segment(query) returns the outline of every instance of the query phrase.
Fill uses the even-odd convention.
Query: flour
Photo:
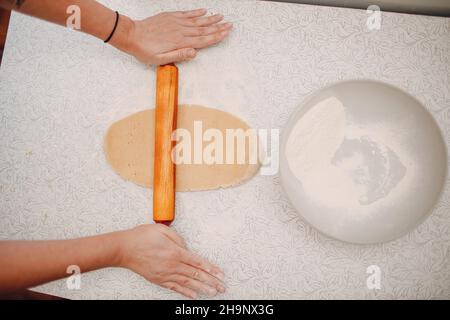
[[[336,97],[330,97],[320,102],[309,110],[299,119],[288,138],[286,148],[286,156],[290,170],[301,183],[306,197],[322,208],[333,208],[358,209],[358,212],[374,209],[374,206],[382,206],[384,199],[389,196],[401,197],[412,181],[412,161],[408,161],[408,155],[399,145],[395,145],[397,139],[392,138],[399,134],[392,131],[391,126],[384,125],[370,125],[358,126],[351,121],[343,104]]]

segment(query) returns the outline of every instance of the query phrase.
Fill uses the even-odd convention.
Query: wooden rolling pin
[[[158,67],[157,72],[155,121],[155,136],[154,169],[153,218],[155,222],[170,225],[175,217],[175,197],[176,167],[172,160],[172,150],[176,143],[172,139],[172,134],[176,130],[177,126],[178,92],[178,69],[175,65],[171,64]]]

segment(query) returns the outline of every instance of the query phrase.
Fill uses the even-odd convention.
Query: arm
[[[119,256],[118,255],[119,249],[115,234],[108,234],[104,235],[73,240],[53,241],[0,241],[0,291],[5,292],[14,291],[31,287],[68,276],[66,272],[67,268],[71,265],[75,265],[79,266],[82,272],[86,272],[102,268],[109,266],[118,265]]]
[[[182,238],[168,227],[161,225],[145,225],[131,230],[72,240],[52,241],[0,241],[0,292],[10,292],[31,287],[68,276],[66,272],[68,267],[72,265],[78,266],[82,273],[108,267],[120,267],[127,268],[139,274],[148,280],[163,287],[173,290],[191,298],[196,298],[198,294],[206,294],[212,296],[225,291],[222,281],[223,273],[215,266],[198,256],[188,251]]]
[[[199,10],[164,13],[139,21],[135,21],[124,15],[120,15],[118,26],[109,43],[118,49],[134,56],[142,62],[150,64],[163,64],[188,60],[195,57],[198,49],[202,49],[221,42],[228,34],[232,26],[228,23],[218,23],[223,20],[223,16],[217,15],[206,17],[206,10],[200,8]],[[8,9],[17,11],[61,25],[65,25],[69,15],[66,11],[69,6],[74,5],[80,7],[81,17],[81,31],[102,40],[106,40],[112,32],[116,19],[116,15],[114,11],[93,0],[0,0],[0,6]]]

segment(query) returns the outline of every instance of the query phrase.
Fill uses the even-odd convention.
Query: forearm
[[[31,287],[68,276],[67,272],[67,268],[72,265],[78,266],[82,272],[86,272],[95,270],[106,267],[112,267],[119,266],[120,261],[119,248],[120,238],[120,233],[112,233],[103,235],[72,240],[54,241],[0,241],[0,292],[8,292]]]
[[[4,0],[0,0],[0,6],[64,26],[65,26],[70,15],[67,11],[68,7],[74,5],[79,7],[81,16],[80,31],[91,35],[101,40],[105,40],[110,35],[115,23],[116,15],[114,11],[93,0]],[[110,42],[114,46],[122,49],[127,47],[128,35],[132,26],[132,21],[128,17],[121,15],[120,22],[114,35]]]

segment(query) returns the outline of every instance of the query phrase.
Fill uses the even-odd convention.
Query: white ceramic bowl
[[[321,90],[309,99],[292,115],[283,134],[280,153],[280,173],[282,184],[290,201],[304,219],[324,234],[343,241],[363,244],[385,242],[400,237],[420,224],[429,214],[440,197],[446,180],[447,170],[447,148],[440,130],[430,113],[412,96],[393,86],[373,81],[354,80],[339,83]]]

